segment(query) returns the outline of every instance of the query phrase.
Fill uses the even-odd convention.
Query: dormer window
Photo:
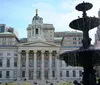
[[[38,34],[38,29],[36,29],[36,34]]]

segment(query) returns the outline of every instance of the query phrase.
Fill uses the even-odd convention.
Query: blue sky
[[[39,11],[39,17],[40,15],[43,19],[44,24],[45,23],[49,23],[54,25],[55,29],[55,31],[75,31],[70,28],[69,29],[69,24],[72,20],[77,18],[77,16],[80,16],[81,18],[81,12],[76,11],[75,8],[75,7],[77,4],[82,2],[82,0],[0,0],[0,24],[7,24],[5,25],[13,27],[18,31],[19,35],[20,38],[28,36],[26,35],[27,33],[26,28],[29,26],[27,25],[32,23],[32,19],[35,14],[36,7]],[[85,0],[83,1],[91,2],[94,6],[88,13],[89,16],[98,16],[98,11],[100,7],[100,0]],[[90,35],[93,39],[94,42],[94,36],[96,29],[92,31],[91,30]]]

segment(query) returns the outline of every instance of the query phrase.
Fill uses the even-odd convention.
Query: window
[[[25,77],[25,71],[22,71],[22,77]]]
[[[69,77],[69,71],[66,71],[66,77]]]
[[[2,42],[2,45],[6,45],[6,42]]]
[[[45,70],[45,78],[48,79],[48,70]]]
[[[17,78],[17,71],[15,71],[17,70],[13,71],[13,78]]]
[[[73,77],[76,77],[76,73],[77,72],[73,71]]]
[[[76,38],[73,38],[73,40],[76,40]]]
[[[12,53],[7,53],[7,56],[10,56],[11,54]]]
[[[22,67],[25,67],[26,65],[26,59],[23,55],[21,59],[23,60],[21,60],[22,64]]]
[[[14,56],[17,56],[17,53],[14,53]]]
[[[29,62],[29,66],[32,67],[33,67],[34,63],[34,60],[30,59]]]
[[[6,38],[2,38],[2,45],[6,45]]]
[[[73,42],[73,44],[77,44],[77,42]]]
[[[38,34],[38,29],[36,29],[36,34]]]
[[[6,78],[9,78],[10,76],[10,72],[8,71],[6,71]]]
[[[60,77],[62,77],[62,71],[60,71]]]
[[[17,67],[17,58],[14,58],[14,67]]]
[[[62,67],[62,61],[60,59],[60,67]]]
[[[0,67],[2,67],[3,60],[1,58],[0,61]]]
[[[5,66],[10,67],[10,59],[7,59],[7,65]]]
[[[0,53],[0,56],[3,56],[3,53]]]
[[[80,40],[79,43],[80,44],[82,44]]]
[[[48,67],[48,60],[44,60],[44,66],[47,67]]]
[[[79,76],[82,77],[82,71],[80,70],[79,72]]]
[[[41,65],[41,60],[37,60],[37,67],[40,67]]]
[[[52,71],[53,77],[55,77],[55,71]]]
[[[2,41],[6,41],[6,38],[2,38]]]
[[[53,59],[52,62],[52,67],[55,67],[55,59]]]
[[[81,40],[81,38],[78,38],[78,40]]]
[[[2,78],[2,71],[0,71],[0,78]]]

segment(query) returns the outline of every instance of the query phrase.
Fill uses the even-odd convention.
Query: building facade
[[[76,80],[81,81],[83,68],[81,67],[76,67],[68,66],[65,62],[58,59],[59,54],[69,50],[74,50],[79,48],[82,44],[81,42],[82,38],[82,33],[78,32],[64,32],[58,33],[60,32],[55,32],[54,29],[53,24],[47,24],[43,23],[43,18],[39,17],[36,9],[36,14],[34,17],[33,16],[32,23],[28,25],[27,30],[27,38],[24,38],[20,40],[18,38],[15,34],[10,32],[6,32],[0,33],[0,82],[4,82],[20,80],[60,80],[72,81]]]
[[[95,49],[100,49],[100,26],[98,26],[97,29],[95,36],[95,44],[94,42]],[[95,66],[97,78],[98,76],[100,79],[100,66],[96,65],[98,66]],[[100,19],[100,8],[98,12],[98,16]]]

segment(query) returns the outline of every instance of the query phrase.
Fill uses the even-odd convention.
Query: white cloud
[[[77,19],[78,16],[82,17],[80,16],[82,16],[82,12],[77,12],[79,11],[75,10],[75,6],[79,3],[82,3],[82,0],[72,0],[68,1],[62,0],[62,3],[58,4],[60,5],[56,7],[56,6],[51,5],[48,3],[43,3],[33,4],[33,7],[37,8],[38,6],[39,12],[39,16],[43,17],[44,21],[44,23],[50,23],[54,25],[56,31],[64,31],[71,30],[73,29],[69,28],[69,24],[72,20]],[[99,4],[100,6],[100,0],[95,0],[97,1],[93,0],[85,0],[83,1],[89,2],[93,4],[93,8],[89,11],[86,13],[90,16],[98,16],[98,11],[100,7]],[[93,40],[92,43],[94,42],[94,37],[96,30],[97,29],[93,29],[93,31],[90,31],[90,38],[91,36]],[[69,13],[68,10],[71,10]]]

